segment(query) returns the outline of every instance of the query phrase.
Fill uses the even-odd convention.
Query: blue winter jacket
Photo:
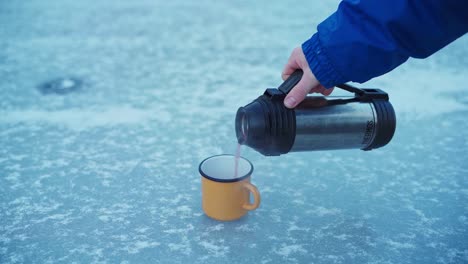
[[[317,26],[318,31],[308,40],[302,44],[302,48],[312,71],[321,84],[328,88],[348,81],[352,81],[361,83],[390,71],[404,62],[410,57],[417,58],[423,58],[427,57],[466,33],[468,29],[468,0],[345,0],[340,3],[337,11]]]

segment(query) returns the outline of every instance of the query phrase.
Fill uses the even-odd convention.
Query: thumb
[[[288,108],[293,108],[299,104],[307,95],[311,90],[313,88],[306,80],[303,75],[303,77],[297,84],[289,93],[286,97],[284,101],[284,105]]]

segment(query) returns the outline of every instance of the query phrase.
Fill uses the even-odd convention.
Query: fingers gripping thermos
[[[236,135],[239,143],[250,147],[267,156],[276,156],[290,152],[320,150],[347,149],[355,149],[370,150],[384,146],[389,143],[393,136],[396,126],[395,112],[389,100],[388,94],[379,89],[361,89],[345,84],[336,86],[355,95],[351,96],[328,97],[320,96],[309,96],[294,109],[288,109],[283,104],[284,98],[294,86],[298,83],[302,76],[302,70],[297,70],[282,84],[276,89],[267,89],[264,94],[245,106],[239,108],[236,115],[235,124]]]

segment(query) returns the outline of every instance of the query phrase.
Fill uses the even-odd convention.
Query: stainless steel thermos
[[[264,94],[245,106],[239,108],[236,115],[235,124],[236,135],[239,143],[250,147],[267,156],[272,156],[284,154],[290,152],[319,150],[354,149],[370,150],[384,146],[392,139],[396,125],[395,113],[389,99],[388,94],[379,89],[361,89],[345,84],[336,86],[354,94],[348,97],[320,96],[309,96],[294,109],[289,109],[284,106],[283,101],[288,92],[298,83],[303,74],[301,70],[297,70],[282,84],[276,89],[267,89]]]

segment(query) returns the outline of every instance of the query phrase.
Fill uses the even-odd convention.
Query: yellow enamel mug
[[[253,171],[253,166],[251,162],[242,157],[239,158],[237,176],[235,174],[235,155],[222,154],[210,157],[202,161],[199,166],[199,171],[201,175],[202,183],[202,206],[206,215],[214,219],[222,221],[227,221],[239,219],[249,211],[258,208],[260,201],[260,195],[258,189],[250,183],[251,176]],[[253,203],[250,203],[250,192],[253,196]]]

